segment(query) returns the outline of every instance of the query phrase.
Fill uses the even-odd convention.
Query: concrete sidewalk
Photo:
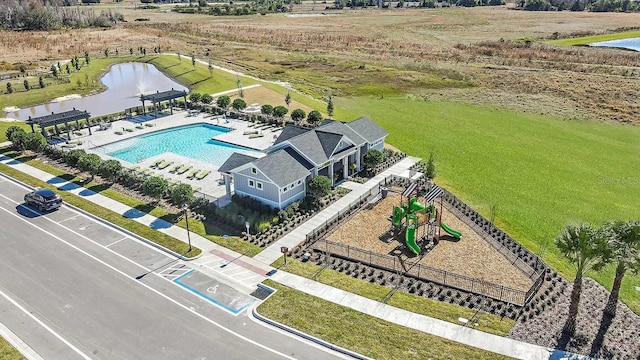
[[[342,210],[361,195],[377,185],[379,181],[392,174],[396,175],[409,174],[408,169],[420,159],[408,157],[364,184],[359,188],[354,184],[351,192],[309,220],[254,258],[250,258],[218,245],[197,234],[190,233],[191,243],[202,250],[203,255],[190,262],[195,266],[212,271],[241,286],[245,289],[254,287],[268,277],[282,284],[306,293],[350,308],[384,320],[468,345],[520,359],[549,359],[554,350],[486,333],[459,325],[416,314],[322,284],[312,280],[271,268],[269,264],[282,255],[278,247],[285,246],[293,247],[305,238],[307,233],[313,230],[328,218]],[[187,242],[187,234],[186,230],[60,178],[0,154],[0,162],[11,167],[55,186],[62,190],[70,192],[96,204],[183,241]]]

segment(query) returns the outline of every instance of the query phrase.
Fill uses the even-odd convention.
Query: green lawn
[[[30,126],[25,124],[26,123],[18,122],[4,122],[0,121],[0,143],[3,142],[7,141],[6,134],[6,132],[9,127],[14,125],[22,128],[26,131],[30,132],[31,131]]]
[[[321,339],[372,358],[389,360],[432,359],[508,359],[508,357],[471,347],[382,320],[312,296],[267,280],[265,284],[278,290],[256,310],[262,315]]]
[[[640,37],[640,31],[637,30],[633,31],[628,31],[624,32],[607,34],[586,36],[582,37],[572,38],[553,40],[547,41],[547,43],[556,45],[565,46],[583,45],[587,45],[591,43],[607,41],[623,39],[629,38]]]
[[[4,339],[5,338],[0,337],[0,359],[5,360],[21,360],[25,359],[20,352],[16,349]]]
[[[387,287],[351,277],[334,270],[326,269],[308,262],[304,263],[293,259],[289,259],[286,266],[282,266],[284,260],[280,259],[272,264],[273,267],[311,279],[330,286],[354,293],[373,300],[384,302],[392,306],[453,323],[458,323],[460,317],[469,319],[473,318],[477,311],[468,308],[429,299],[419,296],[398,291],[391,293],[391,289]],[[478,325],[476,329],[501,336],[505,336],[514,325],[516,321],[488,314],[484,313],[477,319]],[[279,321],[281,319],[273,319]]]
[[[637,218],[640,205],[640,127],[563,120],[496,109],[443,102],[429,102],[404,98],[386,99],[360,98],[347,98],[338,100],[338,105],[353,113],[370,116],[390,133],[386,141],[407,153],[427,159],[431,150],[436,152],[437,183],[446,187],[489,218],[490,206],[496,206],[496,223],[525,246],[542,256],[547,263],[572,281],[573,269],[554,247],[553,240],[568,222],[588,222],[599,224],[607,220]],[[640,294],[633,286],[640,286],[640,276],[626,275],[620,297],[636,312],[640,314]],[[613,278],[613,266],[592,277],[610,289]]]

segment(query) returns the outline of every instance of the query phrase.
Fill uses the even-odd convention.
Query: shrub
[[[319,111],[315,110],[314,110],[310,112],[307,117],[307,122],[311,124],[315,124],[320,122],[323,120],[323,116],[322,115]]]
[[[331,190],[331,181],[328,177],[320,175],[310,180],[308,186],[308,192],[311,196],[317,200],[329,194]]]
[[[122,171],[122,166],[120,162],[112,159],[110,160],[103,161],[100,165],[98,169],[98,174],[107,179],[111,181],[115,181],[119,178]]]
[[[66,153],[64,158],[66,163],[73,167],[76,167],[79,160],[82,156],[86,155],[86,152],[82,149],[75,149]]]
[[[301,109],[296,109],[291,112],[291,119],[296,123],[304,119],[306,115],[305,111]]]
[[[21,133],[26,134],[25,130],[19,126],[13,125],[6,130],[5,135],[7,139],[13,142],[15,141],[12,138],[13,134],[17,133]]]
[[[242,99],[238,98],[238,99],[233,100],[232,106],[234,110],[239,111],[244,110],[247,106],[246,102]]]
[[[164,195],[168,189],[168,183],[166,179],[155,176],[151,176],[145,180],[142,184],[142,190],[144,194],[152,197],[156,199],[160,199]]]
[[[194,198],[193,189],[190,185],[186,184],[179,184],[172,188],[171,193],[171,199],[174,204],[178,206],[182,206],[188,204],[192,202]]]
[[[94,154],[84,154],[78,159],[77,164],[78,169],[84,172],[88,172],[93,176],[98,170],[101,164],[101,159],[98,155]]]

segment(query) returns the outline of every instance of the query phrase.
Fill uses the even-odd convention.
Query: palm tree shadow
[[[604,340],[606,334],[613,321],[614,316],[604,312],[602,317],[600,326],[596,335],[592,343],[589,357],[596,357],[601,350]]]

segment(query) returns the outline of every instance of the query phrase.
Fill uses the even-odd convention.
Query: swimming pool
[[[150,134],[139,136],[94,148],[91,150],[131,163],[138,163],[152,157],[168,152],[206,162],[219,166],[226,161],[233,152],[237,152],[258,157],[263,153],[255,150],[210,139],[213,137],[231,130],[222,127],[206,124],[193,124],[155,132]]]

